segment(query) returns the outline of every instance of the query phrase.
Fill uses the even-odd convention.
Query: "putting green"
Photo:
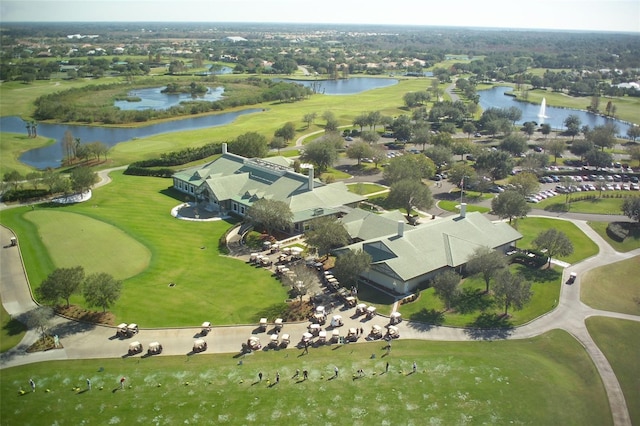
[[[147,268],[151,259],[151,252],[146,247],[118,228],[108,224],[83,215],[48,209],[46,210],[36,210],[26,213],[25,218],[36,225],[41,238],[49,253],[56,267],[67,267],[82,266],[87,274],[102,272],[106,272],[121,280],[137,275]]]

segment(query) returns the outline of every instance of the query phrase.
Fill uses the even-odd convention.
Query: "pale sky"
[[[124,22],[266,22],[382,24],[395,24],[469,27],[555,29],[626,32],[640,32],[640,0],[305,0],[104,0],[0,0],[0,22]]]

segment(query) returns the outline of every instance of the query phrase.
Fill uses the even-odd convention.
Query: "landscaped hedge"
[[[623,224],[618,222],[612,222],[608,224],[606,231],[608,236],[614,240],[619,242],[623,242],[626,237],[627,237],[629,233],[629,229]]]
[[[124,172],[125,175],[146,176],[158,177],[167,178],[171,178],[175,171],[169,168],[159,168],[161,169],[153,168],[148,168],[131,165]]]
[[[13,189],[6,192],[2,195],[2,200],[5,202],[10,202],[31,200],[35,200],[43,198],[51,194],[48,190],[42,189]]]
[[[535,250],[529,250],[526,252],[519,252],[515,254],[511,257],[511,262],[519,263],[529,267],[536,268],[540,268],[548,262],[548,258],[545,254]],[[531,253],[535,255],[531,258],[528,254]]]

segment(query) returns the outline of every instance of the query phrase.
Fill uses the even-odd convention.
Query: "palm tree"
[[[32,133],[32,137],[35,138],[37,137],[37,129],[38,123],[36,121],[32,121],[31,123]]]
[[[27,121],[25,121],[25,125],[28,133],[28,137],[31,138],[32,136],[32,131],[31,122]]]

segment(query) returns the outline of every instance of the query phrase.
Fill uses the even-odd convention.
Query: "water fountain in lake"
[[[546,114],[546,98],[543,98],[541,104],[540,109],[538,115],[539,118],[549,118]]]

